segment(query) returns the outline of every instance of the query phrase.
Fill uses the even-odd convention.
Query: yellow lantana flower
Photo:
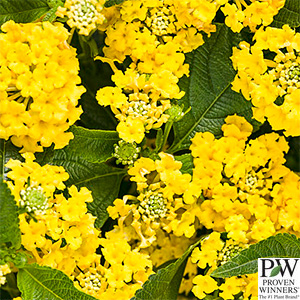
[[[31,153],[22,154],[26,162],[21,162],[17,160],[10,160],[5,166],[11,169],[7,174],[8,180],[8,185],[16,199],[18,205],[24,209],[24,214],[20,214],[20,225],[22,245],[29,251],[39,265],[47,265],[61,270],[70,276],[74,271],[76,266],[85,267],[91,263],[97,256],[95,252],[99,245],[100,241],[98,237],[100,233],[94,226],[95,217],[88,213],[87,208],[87,202],[93,202],[91,193],[87,188],[83,187],[79,190],[74,186],[68,188],[69,197],[66,199],[62,192],[65,188],[63,181],[67,180],[69,176],[65,171],[63,167],[46,165],[41,166],[34,161],[34,155]]]
[[[18,147],[22,147],[21,152],[30,152],[43,151],[43,147],[48,147],[54,143],[56,149],[65,147],[73,136],[72,132],[66,132],[69,128],[79,117],[83,110],[78,105],[78,100],[86,88],[79,85],[81,80],[78,74],[79,66],[75,49],[67,45],[68,31],[59,23],[54,25],[48,22],[38,23],[17,24],[12,21],[7,21],[1,28],[0,40],[1,44],[0,53],[0,104],[1,108],[0,117],[0,138],[7,139],[11,137],[12,142]]]
[[[254,106],[253,111],[254,118],[261,122],[267,119],[274,130],[284,130],[285,136],[296,136],[300,135],[300,123],[299,119],[300,111],[300,71],[299,67],[300,59],[299,53],[300,49],[300,34],[291,29],[288,25],[284,25],[282,29],[268,27],[265,29],[259,29],[254,36],[255,43],[251,46],[245,43],[240,43],[239,48],[234,48],[232,57],[233,65],[237,72],[233,85],[234,90],[242,93],[246,99],[251,100]],[[271,55],[275,57],[272,61],[266,57]]]
[[[258,27],[262,26],[266,26],[272,23],[273,18],[284,5],[286,0],[271,0],[267,2],[263,0],[255,0],[248,3],[243,0],[234,0],[235,3],[231,4],[228,3],[230,1],[226,0],[226,4],[221,9],[225,16],[225,24],[231,28],[235,32],[240,32],[243,28],[248,26],[251,31],[256,31]]]

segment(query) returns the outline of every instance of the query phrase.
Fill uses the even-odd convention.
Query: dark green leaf
[[[163,147],[164,137],[164,136],[163,132],[161,128],[160,127],[157,131],[157,133],[155,143],[156,148],[154,148],[158,151]]]
[[[105,7],[110,7],[114,5],[117,5],[122,3],[127,0],[107,0],[105,3]]]
[[[94,201],[92,203],[88,203],[88,208],[91,213],[97,217],[94,225],[100,229],[108,217],[108,214],[106,208],[111,205],[118,195],[121,181],[125,173],[123,169],[114,168],[103,163],[96,163],[90,162],[83,158],[87,155],[83,153],[89,151],[89,148],[82,147],[75,151],[68,151],[68,146],[66,148],[47,153],[38,163],[45,164],[47,163],[55,165],[63,166],[70,176],[69,180],[67,182],[67,186],[75,185],[80,188],[84,186],[91,190]]]
[[[114,150],[114,146],[119,140],[118,134],[116,131],[94,130],[86,129],[82,127],[72,126],[70,130],[74,135],[74,139],[71,140],[69,144],[65,149],[65,151],[70,152],[80,153],[81,158],[86,160],[90,162],[103,162],[112,157]]]
[[[18,23],[26,23],[35,21],[40,18],[47,13],[50,9],[47,3],[47,0],[0,0],[0,25],[10,20],[13,20]]]
[[[189,247],[187,251],[175,262],[170,264],[166,267],[158,270],[156,274],[149,276],[149,278],[144,284],[141,289],[137,291],[135,295],[131,300],[176,300],[177,298],[178,292],[184,271],[187,260],[189,256],[193,250],[198,245],[200,241]]]
[[[113,85],[113,82],[109,79],[113,73],[110,67],[107,63],[103,63],[99,60],[94,61],[94,59],[80,59],[80,76],[82,79],[83,84],[86,88],[87,92],[83,94],[80,100],[80,103],[84,111],[80,118],[79,124],[87,128],[93,129],[114,130],[117,124],[117,120],[114,116],[109,107],[100,106],[95,98],[96,93],[101,87]]]
[[[247,249],[244,250],[239,254],[229,261],[215,270],[211,275],[218,278],[225,278],[233,276],[256,273],[258,270],[258,264],[257,262],[258,258],[278,257],[291,258],[296,258],[300,257],[300,240],[294,235],[285,233],[283,234],[277,234],[276,236],[272,236],[256,244],[252,245]]]
[[[6,179],[5,170],[5,165],[10,158],[15,159],[22,160],[22,158],[19,152],[20,148],[18,148],[11,143],[10,141],[6,141],[2,139],[0,139],[0,176],[3,176],[4,179]]]
[[[194,166],[193,162],[193,158],[191,154],[187,153],[189,154],[184,154],[179,156],[175,156],[175,159],[178,161],[182,162],[182,166],[180,170],[183,173],[187,173],[191,175],[192,175]]]
[[[281,28],[284,24],[287,24],[295,28],[299,26],[300,26],[300,1],[298,0],[286,0],[286,1],[284,6],[274,18],[274,19],[273,23],[269,26]]]
[[[3,182],[3,178],[4,177],[0,176],[0,225],[1,223],[0,230],[0,247],[6,246],[15,248],[16,249],[20,248],[21,244],[21,235],[19,227],[18,209],[15,201],[13,196],[12,196],[11,192],[6,183]]]
[[[96,299],[76,289],[71,279],[61,271],[48,267],[38,266],[37,264],[33,264],[20,269],[18,273],[18,279],[17,277],[18,286],[21,292],[22,299],[25,300],[72,300],[91,300]]]
[[[190,148],[190,139],[198,132],[210,131],[217,136],[222,135],[221,128],[227,115],[237,114],[245,117],[250,121],[252,116],[251,103],[244,99],[242,95],[231,90],[231,82],[233,81],[235,74],[230,58],[232,54],[232,47],[237,45],[241,39],[240,34],[235,34],[228,28],[224,25],[218,25],[217,30],[203,45],[194,51],[186,55],[186,60],[190,67],[190,76],[182,78],[179,83],[181,89],[186,92],[185,96],[178,102],[184,105],[184,109],[191,107],[191,111],[184,116],[182,120],[174,124],[174,129],[175,139],[169,151],[173,153],[179,150]]]
[[[110,109],[111,108],[100,106],[93,95],[89,93],[85,93],[81,98],[80,102],[84,111],[80,118],[79,124],[87,128],[94,129],[114,130],[116,127],[117,121]]]
[[[279,266],[274,267],[271,272],[270,275],[270,277],[274,277],[278,275],[281,269],[281,265],[277,265]]]

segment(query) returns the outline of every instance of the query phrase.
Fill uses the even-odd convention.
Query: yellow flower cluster
[[[300,180],[298,176],[283,165],[285,161],[284,155],[288,150],[288,145],[284,138],[275,133],[266,134],[245,143],[252,130],[252,126],[243,118],[236,116],[228,116],[222,128],[225,137],[216,140],[211,133],[197,133],[192,140],[191,150],[194,160],[193,178],[183,199],[189,203],[198,204],[197,210],[191,211],[207,229],[212,229],[218,232],[228,232],[228,237],[239,243],[252,243],[257,242],[278,232],[285,231],[292,233],[299,234],[299,213],[290,214],[287,221],[286,214],[294,208],[299,208]],[[199,197],[198,189],[202,189],[203,198]]]
[[[134,230],[137,235],[135,238],[141,241],[138,247],[143,248],[149,247],[156,239],[156,233],[159,228],[168,233],[172,232],[178,236],[186,235],[188,237],[193,236],[194,230],[184,225],[188,220],[182,220],[182,210],[185,210],[183,201],[181,196],[184,192],[191,179],[190,174],[183,174],[180,172],[181,162],[175,161],[173,156],[165,153],[159,153],[160,160],[153,161],[152,159],[143,157],[136,161],[133,167],[129,169],[128,174],[132,176],[131,180],[136,182],[139,195],[136,197],[127,195],[122,199],[115,199],[113,207],[108,207],[108,212],[113,219],[119,218],[118,223],[121,230]]]
[[[66,0],[63,7],[59,6],[56,15],[62,18],[66,16],[68,20],[67,19],[67,24],[72,28],[77,28],[80,35],[85,35],[87,36],[100,25],[102,25],[105,20],[103,13],[102,15],[103,6],[105,2],[104,0]]]
[[[221,9],[225,16],[225,24],[229,27],[235,32],[240,32],[243,28],[248,26],[252,32],[256,31],[257,27],[266,26],[272,23],[273,18],[284,5],[286,0],[253,0],[249,1],[241,0],[234,0],[235,3],[230,4],[228,0],[223,2],[227,2]]]
[[[128,0],[119,5],[105,10],[105,14],[109,20],[105,29],[106,33],[105,46],[103,50],[105,58],[99,58],[105,62],[109,62],[115,74],[111,77],[117,87],[105,87],[98,91],[97,98],[100,105],[110,105],[113,111],[120,122],[117,128],[121,138],[128,142],[141,142],[146,132],[153,128],[158,128],[167,121],[169,116],[164,113],[171,105],[171,99],[180,99],[184,93],[179,91],[177,84],[179,78],[189,73],[188,64],[184,64],[185,58],[184,53],[189,52],[203,44],[203,32],[209,34],[215,30],[215,26],[211,24],[220,5],[220,0],[214,1],[208,0],[202,1],[144,0],[140,1]],[[126,57],[130,57],[132,63],[124,74],[114,66],[113,61],[123,62]]]
[[[84,187],[78,191],[75,186],[71,186],[68,190],[69,197],[65,198],[63,193],[54,193],[57,191],[62,191],[65,187],[63,181],[67,180],[69,176],[62,167],[46,165],[41,166],[33,160],[35,159],[34,154],[24,153],[25,162],[10,159],[6,166],[12,170],[6,174],[9,179],[8,184],[18,204],[26,203],[28,213],[20,214],[20,228],[22,235],[22,244],[34,257],[37,263],[59,269],[69,275],[72,274],[77,266],[83,268],[90,264],[97,256],[95,252],[100,242],[98,237],[100,233],[94,226],[95,217],[87,212],[86,202],[93,201],[90,191]]]
[[[10,138],[15,145],[22,148],[22,152],[31,151],[29,152],[43,151],[43,147],[49,147],[53,142],[56,148],[63,148],[73,136],[71,132],[65,132],[79,117],[82,111],[78,104],[78,99],[85,90],[83,86],[77,86],[82,81],[78,75],[79,66],[76,56],[76,51],[67,44],[68,33],[62,24],[53,25],[49,22],[39,23],[16,24],[12,21],[8,21],[1,27],[0,40],[1,45],[0,50],[0,138],[6,139]]]
[[[202,269],[206,270],[205,275],[198,275],[194,277],[193,282],[194,285],[192,291],[198,298],[203,299],[207,294],[219,292],[219,296],[225,300],[234,299],[234,296],[243,291],[243,299],[257,299],[257,282],[258,278],[256,274],[225,279],[225,282],[219,285],[217,281],[213,279],[210,275],[216,268],[230,259],[240,252],[247,245],[238,244],[229,238],[225,243],[221,238],[221,233],[213,232],[201,242],[201,251],[199,248],[195,248],[192,253],[191,258],[192,262]]]
[[[148,279],[148,277],[152,272],[152,263],[147,254],[143,254],[137,251],[131,249],[131,247],[125,239],[124,234],[118,230],[114,230],[107,233],[105,238],[100,239],[101,250],[102,252],[102,259],[106,260],[102,266],[100,263],[100,257],[98,257],[96,261],[87,268],[78,273],[75,277],[77,281],[75,284],[83,291],[93,296],[98,299],[108,300],[115,299],[131,299],[137,290],[141,288],[142,284]]]
[[[170,72],[166,70],[158,73],[149,75],[143,74],[139,74],[133,65],[124,72],[116,70],[112,78],[116,85],[115,87],[104,87],[97,92],[96,98],[99,104],[105,106],[109,105],[117,118],[120,122],[117,127],[120,137],[124,140],[129,143],[135,142],[139,143],[144,139],[145,132],[153,128],[159,128],[163,123],[167,122],[169,116],[165,112],[171,105],[169,99],[177,98],[178,99],[182,97],[184,93],[179,91],[177,84],[178,78]]]
[[[138,1],[132,0],[128,0],[118,7],[113,8],[118,16],[109,25],[106,31],[107,35],[105,42],[107,46],[104,50],[105,56],[112,59],[123,61],[126,56],[130,56],[134,63],[138,63],[138,70],[143,73],[156,73],[163,70],[168,70],[180,77],[187,72],[187,65],[183,66],[184,56],[182,52],[189,52],[203,44],[202,32],[209,34],[215,30],[215,26],[211,24],[222,1],[218,0],[214,1],[208,0],[201,1],[159,0],[144,0]]]
[[[262,123],[266,117],[274,130],[284,130],[285,136],[300,136],[300,70],[299,66],[300,60],[300,34],[291,29],[288,25],[284,25],[282,29],[268,27],[265,29],[258,30],[254,36],[255,43],[251,46],[245,42],[241,42],[238,48],[234,48],[232,58],[233,66],[238,71],[232,86],[235,91],[241,91],[245,98],[252,101],[254,118]],[[270,57],[275,57],[271,61]]]

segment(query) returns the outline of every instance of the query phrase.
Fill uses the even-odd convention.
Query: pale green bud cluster
[[[166,216],[167,210],[164,197],[161,193],[154,193],[149,196],[143,201],[141,205],[144,211],[144,214],[151,218],[162,218]]]
[[[123,140],[120,140],[117,145],[115,145],[113,157],[117,158],[116,163],[118,164],[120,163],[124,165],[133,165],[136,160],[138,159],[141,148],[136,146],[138,145],[134,142],[132,143],[128,143]]]
[[[26,190],[21,190],[20,194],[21,198],[19,202],[20,207],[24,208],[27,212],[42,213],[48,208],[48,199],[44,193],[43,188],[40,186],[34,187],[36,186],[30,186],[25,189]]]
[[[222,250],[219,255],[220,260],[219,261],[222,266],[224,264],[237,255],[243,250],[247,247],[241,244],[231,244],[226,246],[222,249]]]

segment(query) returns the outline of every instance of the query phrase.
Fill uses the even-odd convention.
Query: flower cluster
[[[117,230],[107,232],[105,238],[100,239],[102,257],[105,261],[105,264],[100,264],[100,256],[87,268],[77,272],[75,279],[76,279],[75,283],[79,289],[99,299],[107,300],[116,299],[129,299],[133,297],[137,289],[141,288],[141,286],[152,272],[152,263],[147,254],[143,254],[137,251],[132,250],[131,247],[124,237],[123,233]]]
[[[84,187],[78,191],[75,186],[71,186],[68,190],[69,197],[67,199],[61,192],[65,187],[63,181],[67,180],[69,176],[62,167],[46,165],[42,166],[34,162],[35,156],[32,154],[27,153],[23,155],[25,162],[12,159],[5,165],[12,170],[6,174],[9,179],[8,184],[20,208],[24,207],[26,213],[20,215],[20,228],[22,235],[22,244],[34,257],[37,263],[59,269],[71,276],[77,266],[85,268],[92,261],[97,257],[95,251],[99,245],[99,237],[100,232],[94,228],[95,217],[87,212],[86,202],[92,202],[91,192]]]
[[[61,148],[67,145],[73,134],[65,131],[78,119],[82,111],[78,104],[78,99],[85,90],[83,86],[78,86],[81,80],[78,74],[79,65],[76,56],[76,51],[66,43],[68,36],[67,30],[60,24],[53,25],[47,22],[41,23],[15,24],[12,20],[2,25],[0,37],[1,44],[0,55],[0,103],[1,107],[0,118],[0,138],[6,139],[10,138],[15,145],[22,148],[22,152],[31,151],[29,152],[43,151],[43,147],[49,147],[53,142],[56,148]]]
[[[235,32],[240,32],[243,28],[248,26],[251,31],[256,31],[258,27],[262,26],[266,26],[272,23],[273,18],[284,5],[286,0],[271,0],[267,1],[263,0],[251,0],[249,4],[247,2],[249,1],[239,0],[234,0],[235,3],[229,3],[229,1],[222,1],[227,3],[221,9],[225,16],[225,24],[229,27]]]
[[[163,70],[169,70],[180,78],[187,70],[187,65],[183,66],[184,56],[182,52],[189,52],[203,44],[203,39],[202,35],[204,32],[208,34],[216,30],[212,22],[220,5],[220,0],[215,1],[207,0],[201,1],[157,0],[153,1],[145,0],[140,1],[128,0],[118,7],[113,9],[120,15],[110,23],[106,31],[107,35],[105,42],[107,46],[103,51],[106,57],[120,61],[124,60],[126,56],[130,56],[133,62],[138,63],[138,70],[143,73],[156,73]]]
[[[236,116],[228,116],[222,128],[225,137],[216,140],[211,133],[197,133],[192,140],[191,150],[194,158],[193,178],[183,199],[189,203],[195,203],[199,204],[199,210],[195,211],[195,215],[206,228],[219,232],[228,232],[228,237],[239,243],[255,243],[277,232],[286,230],[298,232],[299,226],[299,219],[290,215],[290,223],[281,222],[284,218],[284,212],[290,209],[287,204],[291,201],[295,206],[300,192],[299,177],[284,166],[285,160],[284,155],[288,150],[288,145],[284,138],[275,133],[266,134],[245,143],[252,130],[252,126],[243,118]],[[202,189],[202,197],[195,193],[195,189]],[[291,193],[287,193],[286,186],[288,182]]]
[[[178,78],[168,71],[162,71],[157,74],[145,75],[147,74],[139,74],[133,66],[124,72],[116,70],[112,78],[116,85],[115,87],[105,87],[99,90],[96,97],[99,104],[105,106],[109,105],[117,118],[120,122],[117,127],[120,137],[125,141],[129,143],[135,142],[139,143],[144,139],[145,132],[153,128],[159,128],[163,123],[167,122],[169,116],[164,112],[171,107],[170,99],[177,98],[181,98],[184,93],[179,91],[177,84]]]
[[[85,35],[87,36],[100,25],[102,25],[105,20],[104,16],[102,13],[103,7],[105,0],[66,0],[63,7],[59,6],[56,15],[62,18],[66,16],[68,20],[67,19],[67,24],[72,28],[77,28],[80,35]]]
[[[258,30],[254,36],[255,43],[251,46],[245,42],[241,42],[238,48],[234,48],[232,59],[234,67],[238,72],[233,83],[233,89],[236,91],[241,91],[245,98],[252,101],[254,118],[261,122],[267,119],[274,130],[283,130],[286,136],[300,136],[300,123],[299,119],[300,113],[300,70],[299,66],[300,60],[300,34],[291,29],[288,25],[284,25],[282,29],[268,27],[265,29]],[[270,60],[271,56],[274,59]]]
[[[154,161],[149,158],[141,158],[134,163],[133,167],[127,172],[132,176],[131,180],[137,183],[138,197],[127,195],[122,199],[115,199],[113,207],[108,207],[108,212],[113,219],[118,218],[118,224],[121,230],[134,230],[136,234],[135,239],[140,240],[139,248],[148,248],[156,239],[156,233],[159,228],[169,233],[173,232],[177,236],[185,235],[189,237],[193,235],[194,231],[187,226],[185,226],[186,220],[182,220],[182,215],[185,210],[184,204],[182,200],[182,195],[185,190],[185,186],[189,184],[191,177],[189,174],[183,174],[180,172],[181,162],[175,161],[173,156],[163,153],[159,154],[160,159]]]
[[[215,30],[215,26],[211,24],[219,7],[219,1],[213,1],[207,0],[199,2],[193,1],[177,1],[161,0],[151,1],[147,0],[137,1],[130,0],[106,11],[109,16],[112,12],[119,17],[111,18],[106,27],[106,46],[103,50],[105,56],[102,61],[109,62],[114,72],[112,79],[117,87],[105,87],[99,90],[97,94],[98,103],[105,106],[109,104],[116,117],[120,122],[117,128],[121,138],[128,142],[141,142],[148,131],[153,128],[159,128],[162,124],[167,122],[169,116],[164,113],[171,106],[171,99],[180,99],[184,93],[179,91],[177,84],[179,78],[189,73],[188,65],[184,63],[185,58],[184,53],[189,52],[203,44],[203,32],[209,34]],[[124,73],[116,69],[112,61],[122,62],[129,56],[132,63]]]

